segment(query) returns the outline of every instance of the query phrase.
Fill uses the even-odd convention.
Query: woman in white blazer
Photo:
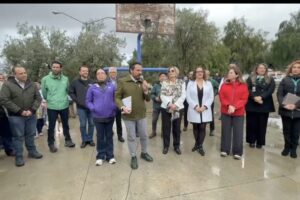
[[[193,80],[188,83],[186,94],[186,98],[189,105],[188,110],[188,120],[193,126],[193,130],[195,141],[195,145],[192,150],[193,152],[197,150],[203,157],[205,153],[203,147],[203,143],[206,135],[205,131],[206,127],[206,123],[211,122],[212,120],[212,116],[211,105],[214,99],[214,95],[213,88],[211,82],[206,80],[205,70],[200,66],[194,69]]]

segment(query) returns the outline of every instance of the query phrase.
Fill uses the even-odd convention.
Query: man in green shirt
[[[43,96],[47,103],[47,111],[49,123],[48,134],[48,145],[51,153],[57,152],[57,148],[54,144],[55,140],[54,133],[55,126],[58,115],[60,115],[63,127],[63,133],[65,137],[65,147],[75,147],[75,145],[72,141],[69,131],[69,126],[68,122],[69,116],[69,105],[68,94],[69,82],[68,78],[62,74],[62,64],[58,61],[53,61],[51,67],[52,71],[49,74],[42,78],[41,84],[42,86],[42,92]]]

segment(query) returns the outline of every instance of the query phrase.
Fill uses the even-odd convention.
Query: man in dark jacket
[[[3,85],[0,94],[0,104],[4,106],[8,112],[8,118],[10,125],[13,137],[13,143],[16,153],[15,162],[16,166],[24,166],[23,153],[23,149],[24,137],[25,139],[25,145],[29,154],[27,155],[31,158],[39,159],[44,156],[38,152],[34,143],[34,138],[36,131],[36,118],[35,113],[38,108],[40,104],[42,99],[38,90],[36,84],[27,79],[27,73],[24,67],[17,65],[15,65],[12,70],[14,77],[10,77]]]
[[[90,111],[85,104],[86,94],[87,91],[90,83],[91,84],[94,82],[88,77],[89,75],[89,69],[87,65],[81,65],[79,69],[79,73],[80,77],[74,80],[71,84],[69,88],[69,95],[72,99],[77,105],[77,111],[79,118],[80,125],[80,129],[82,141],[81,148],[85,148],[88,143],[91,146],[95,146],[95,144],[93,140],[94,126],[92,116]],[[88,122],[88,130],[86,129],[86,125]]]
[[[0,136],[1,138],[0,145],[4,144],[3,145],[4,149],[7,156],[15,156],[15,155],[12,144],[12,134],[9,125],[8,119],[6,115],[5,111],[2,105],[0,103]],[[0,92],[5,79],[5,78],[4,74],[1,74],[0,72]]]
[[[121,114],[121,110],[117,108],[116,115],[116,123],[118,139],[121,142],[125,142],[124,138],[122,136],[122,123]],[[108,71],[109,73],[109,81],[116,86],[114,87],[117,88],[117,71],[116,67],[110,67]]]
[[[160,73],[159,76],[159,81],[153,85],[153,87],[151,91],[151,98],[153,102],[152,120],[152,133],[149,137],[150,139],[156,136],[157,135],[156,131],[157,123],[159,116],[159,115],[161,112],[161,101],[160,97],[161,87],[161,83],[167,79],[167,74],[165,73]]]

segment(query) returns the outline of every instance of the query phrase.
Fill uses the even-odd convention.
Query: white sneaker
[[[101,166],[103,164],[103,160],[101,159],[97,159],[95,165],[97,166]]]
[[[221,155],[223,157],[227,157],[229,155],[225,152],[221,152],[220,156]]]
[[[234,159],[239,160],[241,159],[241,156],[236,154],[235,156],[234,154]]]
[[[115,158],[112,158],[109,160],[109,164],[115,164],[116,162]]]

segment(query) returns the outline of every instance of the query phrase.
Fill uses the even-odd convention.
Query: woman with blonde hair
[[[252,149],[255,147],[260,149],[265,143],[266,134],[269,115],[269,113],[275,111],[273,99],[272,95],[275,89],[275,83],[274,79],[270,76],[268,76],[268,69],[266,64],[262,63],[256,65],[252,74],[248,77],[247,82],[249,94],[248,101],[246,107],[246,141]]]
[[[175,152],[179,155],[181,154],[180,145],[180,112],[184,107],[183,103],[185,99],[186,95],[185,86],[185,82],[178,78],[179,70],[176,66],[172,66],[168,68],[168,79],[162,83],[161,92],[160,96],[162,103],[161,102],[162,114],[162,120],[163,142],[163,154],[167,154],[170,144],[170,134],[172,128],[173,138],[173,145]]]
[[[295,60],[289,65],[287,70],[286,77],[282,79],[278,87],[277,94],[278,101],[279,105],[279,114],[281,115],[283,127],[284,143],[284,148],[280,155],[285,156],[290,155],[291,158],[297,158],[297,154],[296,151],[298,144],[300,129],[300,101],[292,102],[285,98],[288,93],[295,95],[300,99],[300,60]]]
[[[207,123],[212,121],[212,115],[211,106],[213,102],[214,98],[214,94],[213,87],[210,81],[209,82],[206,78],[205,70],[200,66],[194,70],[192,80],[188,84],[186,93],[186,97],[188,104],[188,116],[187,114],[188,121],[192,123],[193,127],[193,131],[195,140],[195,144],[192,151],[198,151],[202,156],[206,155],[204,150],[203,145],[206,133],[205,131]]]
[[[248,91],[247,86],[242,78],[242,74],[240,70],[237,66],[231,66],[228,71],[226,79],[222,85],[219,92],[219,96],[221,105],[221,156],[225,157],[230,154],[231,150],[231,144],[232,142],[232,153],[235,159],[240,160],[243,154],[243,128],[244,122],[245,106],[247,102],[248,96]]]

